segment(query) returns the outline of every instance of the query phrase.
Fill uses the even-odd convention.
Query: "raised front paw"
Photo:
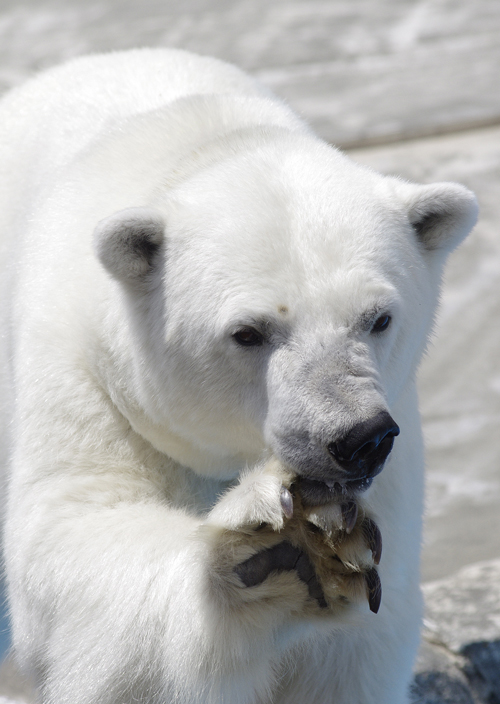
[[[376,567],[381,560],[382,538],[374,519],[369,516],[363,506],[353,501],[311,507],[303,503],[298,482],[277,462],[273,461],[261,471],[244,478],[240,485],[231,490],[211,514],[211,523],[219,526],[214,553],[215,572],[226,580],[244,602],[263,600],[281,602],[285,608],[311,615],[337,614],[351,604],[368,600],[371,611],[377,613],[381,600],[381,584]]]
[[[289,489],[293,480],[293,475],[274,458],[263,466],[243,475],[237,485],[229,490],[221,499],[209,515],[207,523],[211,525],[223,527],[229,530],[236,530],[260,527],[263,524],[268,524],[273,530],[278,531],[284,527],[286,519],[291,517],[293,510],[293,501]]]

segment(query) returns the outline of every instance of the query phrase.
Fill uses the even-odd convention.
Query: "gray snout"
[[[341,439],[331,443],[326,447],[338,466],[344,471],[346,480],[355,480],[374,477],[381,471],[386,460],[392,449],[394,438],[401,432],[398,426],[387,411],[381,411],[371,418],[357,424]]]
[[[306,502],[318,504],[335,500],[347,501],[369,488],[373,480],[381,471],[393,447],[394,439],[401,431],[386,407],[380,381],[363,347],[339,333],[332,334],[332,340],[327,339],[311,351],[304,342],[300,358],[296,351],[283,351],[271,361],[276,363],[276,369],[270,367],[269,407],[266,422],[266,439],[277,456],[297,475],[303,498]]]
[[[353,426],[345,436],[323,447],[323,460],[318,461],[315,468],[312,454],[310,465],[301,474],[299,482],[303,500],[306,505],[319,505],[340,499],[346,501],[368,488],[376,475],[380,473],[388,456],[392,449],[394,439],[400,431],[398,426],[387,411],[381,411],[372,417]]]

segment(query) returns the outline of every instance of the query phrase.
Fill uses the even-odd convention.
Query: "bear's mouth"
[[[338,482],[328,482],[303,477],[299,477],[296,481],[297,487],[300,492],[304,505],[309,506],[316,506],[331,503],[341,503],[355,499],[356,495],[365,491],[371,486],[374,476],[368,476],[342,483]]]

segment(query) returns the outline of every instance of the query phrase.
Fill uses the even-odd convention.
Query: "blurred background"
[[[472,236],[450,259],[436,335],[420,373],[421,404],[427,448],[428,486],[422,581],[447,577],[465,565],[500,557],[500,239],[500,1],[491,0],[140,0],[0,0],[0,94],[20,83],[35,72],[80,54],[145,46],[177,47],[234,62],[261,80],[299,112],[327,140],[347,150],[354,159],[384,172],[423,182],[455,179],[476,191],[481,207],[480,221]],[[1,619],[0,650],[9,643],[5,616]]]

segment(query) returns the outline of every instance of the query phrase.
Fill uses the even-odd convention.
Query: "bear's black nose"
[[[355,479],[376,476],[381,470],[392,448],[395,436],[399,435],[400,429],[387,411],[381,411],[373,417],[354,426],[344,438],[328,445],[328,451],[339,466],[349,474],[349,479]]]

